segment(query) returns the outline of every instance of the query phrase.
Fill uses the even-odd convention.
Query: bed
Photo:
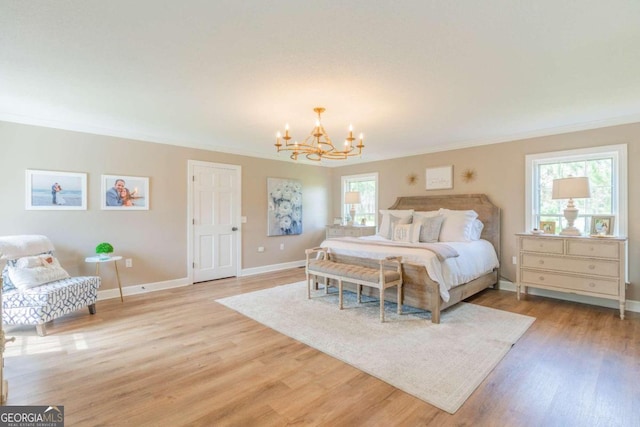
[[[477,243],[469,244],[446,241],[445,246],[458,253],[450,256],[433,253],[424,259],[422,254],[417,255],[410,246],[378,237],[327,239],[320,246],[329,248],[330,259],[337,262],[375,267],[378,259],[388,256],[402,256],[403,294],[403,303],[409,306],[430,311],[432,323],[439,323],[441,311],[489,287],[497,287],[499,280],[500,238],[500,209],[492,203],[485,194],[460,194],[452,195],[399,197],[389,210],[396,211],[434,212],[444,208],[453,211],[476,211],[478,220],[483,224]],[[475,272],[470,271],[456,272],[454,267],[448,265],[463,262],[464,258],[472,260],[477,264]],[[397,301],[394,291],[389,291],[384,298],[391,301]],[[345,283],[345,289],[355,290],[355,285]],[[365,292],[369,291],[372,297],[375,290],[365,288]]]

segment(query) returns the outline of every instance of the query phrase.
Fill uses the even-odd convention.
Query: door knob
[[[238,228],[234,226],[233,228],[232,226],[232,231],[237,231],[238,229]]]

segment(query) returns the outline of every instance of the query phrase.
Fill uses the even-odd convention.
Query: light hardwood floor
[[[538,319],[455,415],[450,415],[363,372],[270,329],[215,302],[219,298],[305,279],[303,268],[262,275],[197,284],[193,286],[127,297],[122,305],[118,299],[99,301],[94,317],[83,309],[54,322],[47,337],[37,337],[34,328],[7,328],[7,336],[17,336],[17,343],[8,343],[4,377],[9,380],[9,405],[64,405],[66,426],[255,426],[308,425],[345,426],[637,426],[640,420],[640,315],[629,312],[626,320],[620,320],[616,310],[531,296],[517,302],[514,292],[487,290],[466,301],[532,316]]]

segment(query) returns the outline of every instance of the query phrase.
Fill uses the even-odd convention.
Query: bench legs
[[[379,289],[380,311],[380,321],[384,323],[384,306],[385,300],[384,296],[386,288],[380,286],[374,286]],[[402,315],[402,283],[391,285],[397,287],[397,313]],[[312,276],[313,278],[313,284],[317,287],[318,275],[312,274],[308,274],[307,279],[307,296],[309,300],[311,298]],[[343,310],[344,305],[343,292],[343,280],[339,278],[335,280],[338,282],[338,287],[339,309]],[[362,303],[362,284],[356,284],[357,299],[357,303]],[[329,280],[327,276],[322,276],[324,280],[325,294],[328,294],[328,290]]]
[[[36,325],[36,329],[37,335],[38,335],[42,337],[46,336],[46,328],[45,323],[41,323]]]
[[[42,337],[46,336],[46,323],[39,323],[41,324],[36,324],[36,329],[37,335]],[[96,304],[95,303],[88,305],[89,314],[94,315],[96,312]]]
[[[308,274],[307,277],[307,293],[308,299],[311,299],[311,294],[312,284],[314,288],[314,289],[318,291],[318,276],[313,274]],[[324,281],[324,284],[325,294],[329,294],[328,289],[329,281],[327,277],[323,277]]]
[[[384,323],[384,308],[385,300],[384,298],[385,288],[380,287],[379,290],[380,312],[380,321]],[[402,284],[395,285],[397,288],[397,313],[402,315]],[[357,302],[361,304],[362,286],[364,285],[358,284],[356,285],[357,295]]]

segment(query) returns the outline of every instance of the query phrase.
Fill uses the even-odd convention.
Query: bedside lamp
[[[581,232],[573,225],[578,216],[578,210],[574,205],[573,198],[590,198],[590,187],[588,177],[569,177],[567,178],[555,179],[553,182],[552,199],[569,199],[566,209],[564,211],[564,216],[567,221],[567,227],[560,232],[560,235],[580,236]]]
[[[351,205],[350,212],[349,210],[350,216],[349,225],[354,225],[355,215],[355,205],[361,203],[360,193],[356,191],[345,192],[345,203]]]

